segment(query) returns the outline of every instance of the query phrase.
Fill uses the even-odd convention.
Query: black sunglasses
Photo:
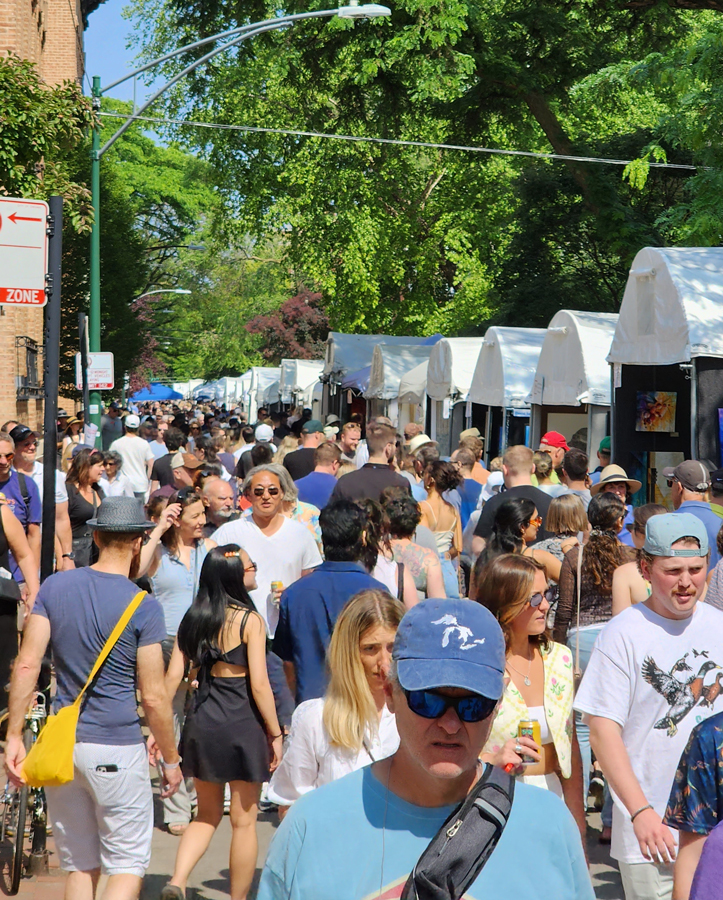
[[[539,608],[543,600],[547,600],[548,604],[551,604],[555,598],[556,592],[556,587],[548,587],[544,593],[537,592],[532,594],[529,600],[529,605],[533,608]]]
[[[281,492],[279,488],[271,486],[272,487],[258,487],[254,488],[253,492],[254,496],[260,498],[264,496],[267,491],[270,497],[275,497]]]
[[[429,690],[408,691],[403,689],[410,710],[420,717],[428,719],[438,719],[450,708],[454,709],[460,721],[468,723],[476,723],[488,718],[494,710],[499,701],[479,695],[456,698],[444,696]]]
[[[192,495],[200,499],[200,495],[198,495],[194,487],[190,486],[186,486],[178,491],[177,498],[177,502],[181,502],[185,501],[188,497]]]

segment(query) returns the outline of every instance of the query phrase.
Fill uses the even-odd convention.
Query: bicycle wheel
[[[22,876],[24,859],[25,828],[27,813],[28,787],[24,786],[18,791],[17,814],[15,829],[13,852],[10,870],[11,878],[9,893],[13,895],[18,893],[20,882]]]

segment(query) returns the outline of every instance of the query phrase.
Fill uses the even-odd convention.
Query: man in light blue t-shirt
[[[490,731],[504,684],[505,644],[499,625],[485,608],[468,600],[425,600],[405,614],[397,633],[387,688],[387,703],[395,715],[401,744],[395,755],[307,794],[295,803],[272,841],[259,886],[258,900],[388,900],[399,898],[416,863],[449,815],[460,805],[483,772],[478,757]],[[521,897],[539,896],[563,900],[595,900],[578,829],[562,801],[550,791],[517,783],[509,821],[490,858],[464,897],[470,900],[517,900]]]

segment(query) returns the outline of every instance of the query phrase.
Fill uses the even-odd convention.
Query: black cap
[[[12,429],[9,434],[15,444],[21,443],[31,436],[37,437],[37,433],[25,425],[19,424]]]
[[[712,484],[723,485],[723,468],[720,468],[711,472],[709,476]]]

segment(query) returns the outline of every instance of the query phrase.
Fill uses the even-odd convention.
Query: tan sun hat
[[[600,480],[598,483],[591,486],[590,492],[593,496],[599,493],[607,484],[616,483],[626,483],[633,494],[642,488],[642,482],[628,477],[624,469],[617,465],[612,464],[606,467],[602,470]]]

